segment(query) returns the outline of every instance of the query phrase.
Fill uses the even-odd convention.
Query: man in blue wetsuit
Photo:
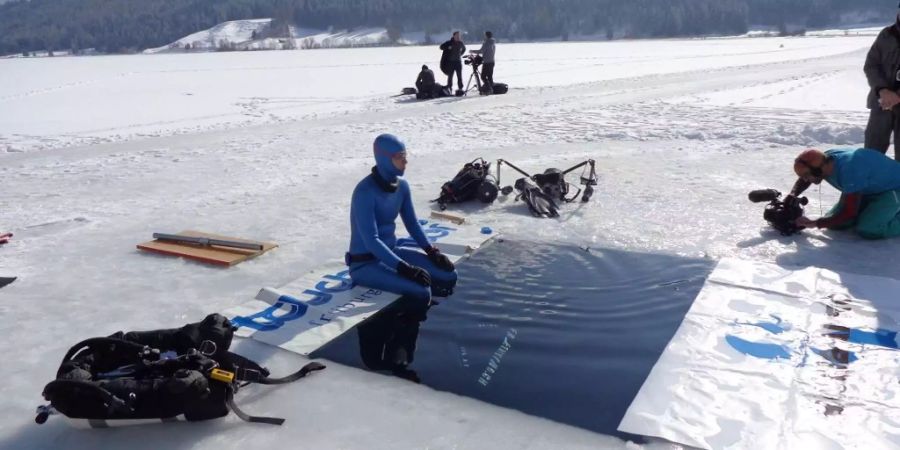
[[[846,229],[854,227],[861,238],[878,239],[900,236],[900,163],[875,150],[865,149],[835,149],[822,152],[811,148],[803,152],[794,161],[794,171],[799,177],[789,196],[797,197],[812,184],[819,184],[824,180],[842,193],[840,200],[825,217],[816,220],[800,217],[796,222],[798,226],[837,229]]]
[[[358,285],[400,294],[425,306],[429,305],[432,296],[449,296],[457,280],[457,274],[451,261],[428,241],[415,213],[408,183],[402,178],[407,162],[405,145],[395,136],[383,133],[374,140],[374,153],[376,164],[371,173],[357,184],[352,196],[351,211],[351,236],[350,247],[345,259],[350,268],[350,277]],[[395,219],[399,215],[418,248],[397,244]]]

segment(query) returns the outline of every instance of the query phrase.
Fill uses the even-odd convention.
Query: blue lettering
[[[260,331],[272,331],[281,328],[285,322],[295,320],[306,314],[308,306],[298,299],[283,294],[274,304],[259,312],[248,316],[237,316],[230,321],[237,327],[245,327]],[[280,310],[287,305],[288,312],[280,316],[275,316],[275,312]]]
[[[847,339],[849,342],[867,345],[872,345],[894,349],[900,349],[899,341],[897,340],[898,332],[882,329],[878,329],[873,332],[856,329],[851,329]]]
[[[815,348],[811,348],[811,351],[816,354],[829,361],[833,365],[838,367],[852,363],[858,360],[858,358],[854,352],[842,350],[835,347],[828,350],[824,350]]]
[[[337,273],[333,275],[326,275],[322,277],[325,279],[333,280],[338,281],[353,282],[349,276],[349,269]]]
[[[352,289],[355,285],[349,280],[338,279],[333,281],[339,282],[336,286],[328,287],[328,281],[320,281],[315,285],[315,289],[319,291],[332,294],[346,291]]]
[[[777,359],[781,358],[788,359],[791,355],[784,346],[775,344],[753,342],[728,334],[725,339],[727,343],[740,352],[757,358],[768,359]]]
[[[333,274],[324,275],[321,281],[315,284],[313,289],[306,289],[302,293],[311,297],[305,301],[289,296],[281,296],[276,303],[257,313],[247,316],[238,316],[231,320],[235,326],[251,328],[258,331],[272,331],[281,328],[286,322],[298,319],[306,314],[309,306],[320,306],[328,303],[333,299],[333,295],[353,289],[355,285],[349,275],[349,269]],[[436,242],[457,229],[422,220],[421,224],[429,242]],[[367,300],[373,297],[381,295],[382,291],[374,289],[370,289],[353,300]],[[397,246],[417,246],[415,240],[411,238],[402,238],[397,241]],[[323,315],[318,319],[309,322],[313,325],[322,325],[332,320]],[[339,311],[345,308],[354,306],[350,303],[332,309]],[[287,312],[279,317],[275,313],[286,308]]]
[[[438,225],[439,224],[433,223],[428,227],[423,229],[429,242],[437,242],[438,240],[447,236],[453,231],[457,230],[456,229]]]
[[[442,226],[436,223],[432,223],[428,228],[428,230],[439,230],[449,232],[458,230],[455,228],[443,226]]]
[[[791,328],[789,324],[782,325],[782,319],[779,317],[774,315],[770,315],[775,321],[774,323],[770,322],[766,322],[748,323],[741,325],[746,325],[755,326],[763,329],[770,333],[775,334],[779,334]]]
[[[330,302],[333,296],[330,294],[325,293],[314,290],[306,289],[303,293],[312,296],[312,298],[306,302],[310,305],[318,306]]]

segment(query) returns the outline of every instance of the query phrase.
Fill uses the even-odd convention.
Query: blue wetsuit
[[[432,248],[416,217],[408,183],[400,177],[403,173],[393,165],[391,158],[394,154],[405,151],[405,147],[394,136],[382,135],[374,142],[376,164],[371,174],[359,182],[352,195],[351,212],[351,238],[347,261],[350,267],[350,276],[356,284],[380,290],[396,293],[428,303],[434,290],[435,295],[448,295],[457,281],[456,270],[448,271],[438,268],[423,250]],[[397,267],[402,262],[425,269],[431,275],[432,287],[424,286],[397,273]],[[419,248],[397,245],[395,220],[400,215],[405,227]]]

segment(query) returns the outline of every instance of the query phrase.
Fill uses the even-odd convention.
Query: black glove
[[[396,269],[398,274],[423,286],[431,286],[431,278],[429,273],[424,269],[420,267],[412,266],[401,260]]]
[[[453,271],[456,269],[454,265],[447,256],[442,254],[436,247],[430,247],[426,252],[430,260],[439,268],[445,271]]]

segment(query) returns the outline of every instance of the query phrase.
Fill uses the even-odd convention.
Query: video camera
[[[788,196],[784,201],[780,200],[781,193],[774,189],[762,189],[751,191],[748,195],[749,200],[754,203],[769,202],[764,211],[764,219],[784,236],[789,236],[803,229],[795,224],[796,219],[803,216],[803,206],[808,203],[807,197],[800,197]]]
[[[465,65],[472,65],[473,67],[477,67],[483,63],[483,59],[482,55],[472,54],[467,54],[462,57]]]

